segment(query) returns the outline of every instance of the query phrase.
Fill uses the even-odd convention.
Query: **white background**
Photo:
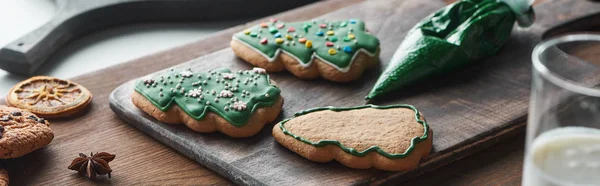
[[[140,57],[184,44],[202,39],[217,31],[243,23],[252,19],[246,19],[238,21],[203,23],[151,24],[126,26],[95,32],[78,39],[62,48],[44,64],[36,74],[41,75],[47,75],[66,79]],[[30,31],[35,29],[51,19],[56,11],[52,0],[0,0],[0,46],[4,46]],[[27,78],[10,74],[0,69],[0,98],[2,98],[14,84]]]

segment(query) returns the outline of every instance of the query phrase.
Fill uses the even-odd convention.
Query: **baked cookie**
[[[424,118],[416,108],[410,105],[396,105],[384,106],[366,105],[357,107],[345,108],[326,107],[310,109],[296,113],[294,117],[281,122],[273,127],[273,135],[280,144],[287,148],[312,161],[319,162],[328,162],[334,159],[346,166],[358,169],[365,169],[373,167],[377,169],[391,171],[400,171],[413,169],[417,166],[421,158],[429,154],[432,146],[432,133]]]
[[[0,186],[8,186],[9,184],[9,177],[8,173],[5,169],[1,168],[0,169]]]
[[[6,98],[7,105],[24,109],[26,109],[41,117],[48,118],[66,117],[76,114],[84,109],[92,100],[92,94],[84,87],[76,83],[66,80],[45,76],[35,76],[17,84],[10,90]]]
[[[274,121],[282,110],[283,99],[280,95],[280,89],[272,82],[264,69],[256,68],[252,70],[238,71],[234,73],[227,69],[218,69],[213,71],[194,73],[190,70],[171,71],[138,81],[135,86],[135,90],[131,97],[134,105],[158,120],[170,124],[184,124],[194,131],[205,133],[219,131],[231,137],[248,137],[256,134],[263,128],[265,124]]]
[[[47,145],[52,141],[54,136],[47,120],[38,117],[34,114],[28,111],[17,108],[0,105],[0,159],[8,159],[22,156]]]
[[[348,20],[327,22],[322,20],[315,21],[286,23],[274,19],[241,32],[234,35],[230,44],[236,55],[251,64],[265,69],[270,72],[278,72],[286,69],[297,77],[304,79],[313,79],[320,76],[328,80],[336,82],[348,82],[359,78],[364,70],[378,63],[379,50],[379,40],[374,36],[366,33],[365,23],[359,20],[352,19]]]

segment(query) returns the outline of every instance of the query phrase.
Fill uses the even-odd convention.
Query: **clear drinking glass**
[[[600,89],[599,85],[600,81],[600,35],[586,34],[567,35],[545,41],[535,47],[532,56],[533,70],[531,98],[527,130],[526,149],[523,176],[523,186],[600,185]]]

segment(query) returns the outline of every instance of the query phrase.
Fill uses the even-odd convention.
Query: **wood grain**
[[[424,112],[434,132],[433,152],[416,170],[396,173],[371,170],[352,170],[335,163],[320,164],[310,162],[274,143],[268,126],[257,136],[243,140],[231,139],[219,134],[200,134],[175,126],[165,125],[149,117],[131,104],[129,96],[133,90],[133,82],[129,82],[115,90],[110,99],[112,108],[127,121],[162,142],[212,169],[237,183],[253,185],[310,184],[324,185],[331,184],[385,184],[404,180],[450,163],[499,142],[513,137],[520,132],[524,125],[528,108],[531,82],[530,54],[533,48],[541,39],[546,30],[571,19],[599,13],[600,4],[594,4],[583,1],[554,1],[537,7],[537,16],[543,18],[535,25],[527,29],[515,29],[505,48],[498,55],[470,66],[464,70],[449,74],[443,78],[432,78],[389,97],[379,104],[411,103]],[[364,97],[406,33],[413,25],[427,15],[445,5],[442,1],[430,1],[408,0],[403,1],[376,0],[350,6],[319,17],[331,20],[342,19],[350,17],[359,18],[365,21],[369,30],[381,40],[381,58],[383,63],[380,69],[369,71],[356,82],[349,84],[337,84],[322,80],[310,81],[299,80],[288,73],[270,74],[283,90],[282,95],[286,100],[282,118],[289,118],[294,112],[310,108],[330,105],[335,106],[352,106],[364,104]],[[196,71],[225,67],[235,70],[252,68],[235,56],[229,47],[215,52],[174,67],[184,69],[190,68]],[[557,8],[571,14],[554,14]],[[298,21],[298,19],[280,19],[286,21]]]

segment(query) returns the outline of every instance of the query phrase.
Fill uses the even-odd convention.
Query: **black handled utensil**
[[[242,17],[259,17],[266,16],[317,1],[315,0],[296,0],[292,1],[270,0],[162,0],[91,0],[87,1],[69,0],[55,0],[58,11],[52,19],[43,25],[0,49],[0,68],[14,74],[25,75],[31,75],[55,52],[69,42],[77,38],[95,31],[117,26],[139,23],[164,22],[192,22],[209,21],[230,20]]]

